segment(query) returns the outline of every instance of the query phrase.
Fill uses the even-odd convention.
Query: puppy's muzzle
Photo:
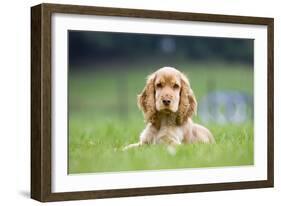
[[[163,99],[162,102],[165,106],[169,106],[171,102],[171,100],[167,99]]]

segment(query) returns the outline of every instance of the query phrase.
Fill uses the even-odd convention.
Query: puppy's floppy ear
[[[196,115],[197,113],[197,101],[194,94],[192,89],[190,88],[188,95],[189,104],[188,115],[190,117],[192,117],[192,115]]]
[[[156,124],[156,116],[155,97],[155,90],[154,86],[155,76],[156,76],[154,72],[153,74],[152,74],[148,76],[146,84],[142,92],[138,96],[138,104],[139,108],[143,111],[146,122],[151,122],[152,124]]]
[[[181,79],[181,83],[180,100],[179,104],[177,120],[177,124],[181,125],[182,124],[190,117],[192,117],[192,115],[197,113],[197,102],[194,94],[190,86],[190,84],[187,78],[184,74],[180,73]]]

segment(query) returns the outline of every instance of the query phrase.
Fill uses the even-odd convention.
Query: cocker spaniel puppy
[[[145,120],[147,124],[145,129],[141,133],[139,142],[134,144],[127,145],[124,150],[146,144],[158,144],[162,143],[170,145],[176,145],[184,143],[195,143],[199,142],[206,143],[213,143],[214,139],[210,131],[206,128],[198,124],[193,123],[192,119],[193,114],[196,114],[197,106],[197,102],[188,80],[184,74],[172,67],[163,67],[152,74],[148,76],[146,85],[141,94],[138,95],[138,106],[143,112]]]

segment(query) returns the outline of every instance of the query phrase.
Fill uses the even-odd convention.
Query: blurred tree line
[[[190,61],[208,61],[236,63],[244,63],[253,65],[254,40],[248,39],[226,38],[201,37],[189,36],[164,35],[146,34],[119,33],[107,32],[79,31],[69,31],[68,35],[69,57],[69,62],[70,66],[74,66],[89,65],[93,65],[101,63],[105,63],[111,61],[130,61],[134,59],[141,59],[145,60],[152,59],[168,59]]]

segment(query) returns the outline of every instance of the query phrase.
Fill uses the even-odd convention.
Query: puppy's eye
[[[179,87],[179,85],[178,84],[174,84],[173,88],[176,89],[180,88]]]
[[[157,83],[156,86],[158,88],[162,88],[162,84],[161,83]]]

